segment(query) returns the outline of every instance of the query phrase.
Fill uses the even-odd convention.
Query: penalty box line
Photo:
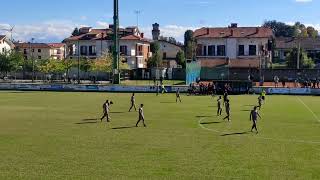
[[[317,115],[313,112],[309,106],[307,106],[301,98],[297,96],[297,98],[306,108],[307,109],[309,110],[317,121],[320,122],[320,120]]]

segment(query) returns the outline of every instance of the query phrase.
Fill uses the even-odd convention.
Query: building
[[[288,53],[294,48],[298,48],[299,46],[306,51],[309,57],[318,62],[320,61],[320,38],[298,38],[291,37],[287,38],[276,38],[275,41],[274,60],[277,61],[285,61]]]
[[[113,26],[110,24],[109,28],[103,29],[94,29],[90,27],[84,27],[79,29],[79,35],[69,37],[62,42],[67,43],[67,52],[69,58],[74,59],[82,58],[93,59],[99,58],[107,53],[112,53],[113,41],[112,39],[113,35]],[[144,38],[144,34],[140,32],[137,27],[128,27],[126,28],[120,28],[119,31],[120,42],[119,40],[120,48],[120,53],[122,57],[124,57],[130,68],[131,69],[135,69],[146,68],[148,59],[151,57],[150,48],[150,40]]]
[[[175,41],[170,41],[170,38],[168,38],[160,36],[161,32],[160,29],[160,25],[157,23],[156,23],[152,25],[153,27],[152,33],[153,39],[154,42],[158,42],[160,46],[160,54],[162,55],[163,61],[163,66],[169,68],[177,68],[178,66],[176,60],[176,56],[179,51],[183,51],[183,47],[182,44],[179,43],[174,40]]]
[[[14,44],[4,35],[0,35],[0,54],[3,53],[11,51],[13,48],[14,50]]]
[[[271,64],[271,54],[270,41],[273,37],[273,33],[271,29],[262,27],[240,27],[236,24],[232,24],[228,27],[216,28],[203,28],[199,29],[194,32],[194,36],[197,42],[197,58],[201,63],[201,67],[214,67],[226,65],[231,68],[253,68],[266,67]]]
[[[25,59],[36,59],[41,60],[56,59],[61,60],[65,59],[65,54],[66,48],[65,44],[61,43],[15,43],[15,47],[17,51],[22,53]]]

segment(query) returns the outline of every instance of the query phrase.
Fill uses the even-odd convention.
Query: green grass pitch
[[[136,94],[137,104],[144,103],[147,128],[133,128],[139,115],[135,112],[127,113],[130,103],[130,94],[33,92],[0,92],[0,179],[33,179],[135,179],[242,179],[320,179],[320,97],[276,96],[267,96],[267,101],[261,112],[262,118],[258,125],[260,134],[249,133],[251,126],[249,119],[249,111],[257,102],[257,96],[252,95],[242,96],[231,96],[231,105],[232,123],[223,122],[221,117],[216,117],[216,100],[209,97],[182,96],[183,103],[175,104],[175,94],[162,95],[157,97],[153,94]],[[111,109],[112,122],[109,124],[95,120],[101,116],[102,104],[107,98],[115,102]]]

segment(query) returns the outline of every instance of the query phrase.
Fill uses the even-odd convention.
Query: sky
[[[162,36],[168,36],[175,37],[178,41],[183,41],[183,34],[188,29],[194,29],[202,27],[220,27],[227,26],[231,23],[237,23],[241,26],[260,26],[266,20],[278,20],[290,24],[299,21],[307,25],[311,25],[320,31],[320,0],[156,0],[119,0],[120,11],[120,25],[123,27],[137,25],[145,33],[147,37],[151,38],[151,34],[152,24],[156,22],[160,24],[160,28]],[[65,38],[69,36],[75,27],[89,26],[97,28],[104,28],[112,23],[113,9],[113,0],[19,0],[1,1],[0,29],[14,27],[13,35],[15,40],[28,41],[32,38],[37,42],[60,42]],[[6,34],[4,30],[0,30],[0,34]],[[137,17],[136,11],[140,12]]]

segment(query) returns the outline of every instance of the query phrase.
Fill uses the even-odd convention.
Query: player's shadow
[[[219,124],[224,122],[204,122],[199,124],[205,125],[214,124]]]
[[[247,130],[246,132],[242,132],[230,133],[221,135],[222,137],[231,136],[241,135],[245,135],[248,134]]]
[[[209,118],[213,116],[211,116],[196,116],[196,118]]]
[[[98,122],[96,121],[86,121],[84,122],[74,123],[78,125],[91,124],[96,124]]]
[[[123,127],[119,127],[113,128],[111,129],[116,130],[129,129],[134,128],[137,126],[125,126]]]
[[[176,104],[176,102],[159,102],[162,104]]]
[[[252,110],[240,110],[243,112],[250,112]]]

